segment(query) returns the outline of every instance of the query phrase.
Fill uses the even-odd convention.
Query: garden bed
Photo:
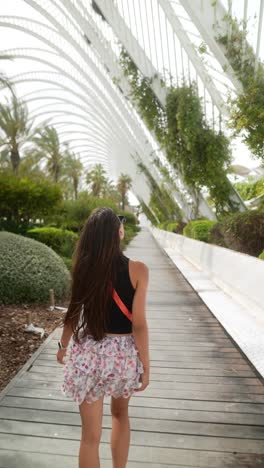
[[[42,343],[59,324],[63,316],[63,312],[58,310],[50,311],[48,304],[42,304],[34,305],[0,305],[0,321],[1,325],[0,332],[0,391],[4,388]],[[43,338],[32,333],[26,333],[24,330],[27,323],[27,318],[30,311],[32,315],[32,322],[35,326],[44,328],[45,332]],[[67,304],[59,304],[64,307],[67,307]]]

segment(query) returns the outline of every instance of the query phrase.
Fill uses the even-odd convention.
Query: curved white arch
[[[131,120],[131,112],[130,114],[124,105],[122,110],[120,107],[120,100],[121,98],[115,90],[112,84],[110,85],[109,81],[99,71],[92,61],[88,56],[84,57],[81,49],[77,50],[82,57],[87,60],[92,71],[104,87],[104,94],[95,81],[93,81],[93,88],[88,89],[83,83],[77,82],[80,87],[85,86],[85,90],[93,95],[95,99],[101,103],[107,114],[112,111],[118,123],[123,116],[124,120],[123,122],[128,130],[131,131],[127,123]],[[0,17],[0,26],[9,27],[20,30],[36,38],[55,50],[67,61],[75,68],[77,69],[81,76],[89,82],[89,76],[82,69],[79,64],[76,64],[70,57],[66,55],[62,48],[58,47],[55,43],[47,39],[47,34],[40,35],[40,33],[43,29],[50,33],[55,35],[60,44],[61,37],[57,37],[58,33],[50,27],[38,21],[17,17]],[[110,102],[109,97],[115,102],[116,107]],[[8,22],[8,19],[11,20],[17,21],[17,23]],[[28,27],[20,24],[20,22],[28,25]],[[109,118],[113,118],[113,115],[109,115]],[[35,32],[34,27],[39,29]],[[72,43],[71,39],[69,42]]]
[[[56,73],[52,73],[44,71],[43,72],[39,72],[27,73],[19,75],[16,77],[12,77],[11,80],[14,83],[18,83],[23,81],[27,81],[31,82],[32,80],[36,80],[41,81],[45,83],[49,82],[50,83],[55,83],[59,86],[63,88],[68,90],[69,88],[64,85],[61,84],[59,80],[59,75]],[[43,75],[48,74],[49,78],[49,79],[45,78],[46,79],[37,77],[39,74]],[[131,135],[125,135],[123,130],[123,136],[126,138],[131,139]],[[120,140],[121,136],[120,133],[116,131],[115,133],[117,133],[117,136]],[[58,78],[58,84],[55,80],[54,82],[54,77]],[[113,129],[111,126],[111,133],[113,133]],[[28,78],[24,78],[24,76],[28,76]],[[111,124],[112,120],[109,120],[110,124]],[[51,81],[50,77],[53,77]]]
[[[99,106],[91,99],[89,103],[89,107],[87,107],[87,113],[90,113],[90,109],[94,109],[95,112],[101,116],[105,123],[109,125],[110,120],[105,117],[105,109],[103,110],[99,104]],[[58,76],[61,76],[61,73],[69,79],[72,80],[77,84],[75,85],[82,87],[79,82],[75,80],[72,76],[64,71],[59,67],[51,64],[51,68],[55,68],[58,72]],[[49,62],[45,61],[38,57],[33,57],[29,55],[24,54],[17,57],[18,58],[29,58],[29,59],[49,65]],[[87,91],[87,96],[89,96],[89,94]],[[91,113],[94,117],[95,114]],[[6,51],[7,54],[10,51]],[[39,49],[35,49],[33,50],[37,50]],[[51,72],[47,72],[45,73],[49,73]],[[82,101],[83,103],[83,98]],[[109,117],[110,119],[110,114]]]
[[[145,135],[144,138],[146,138]],[[40,24],[41,26],[41,23]],[[17,28],[17,25],[16,26]],[[66,58],[66,57],[65,56],[65,58]]]
[[[135,137],[131,131],[131,128],[126,128],[126,132],[127,131],[129,132],[125,135],[123,135],[123,138],[128,139],[129,139],[132,137],[133,140],[135,140]],[[133,150],[133,146],[136,142],[136,147],[140,152],[140,148],[142,150],[140,147],[140,143],[138,146],[137,142],[133,141],[133,144],[131,141],[129,146],[132,145],[131,150]],[[126,150],[127,153],[127,142],[126,140],[123,144],[123,150]],[[23,27],[16,25],[15,27],[18,27],[18,29],[22,29],[23,31]],[[140,128],[140,126],[138,130],[137,128],[137,134],[136,138],[138,138],[138,132]],[[120,125],[119,127],[117,121],[117,128],[119,128],[120,130]],[[100,80],[103,81],[102,78],[102,76],[100,76]],[[36,37],[36,33],[34,31],[33,33]],[[113,88],[111,88],[111,92],[113,92]],[[118,115],[118,113],[116,113],[116,118]],[[144,141],[146,139],[145,135],[144,137]],[[24,24],[25,22],[25,20],[21,20],[23,21]],[[14,23],[13,25],[12,23],[12,27],[14,27]],[[25,32],[28,32],[27,28]],[[56,31],[52,31],[54,33],[56,33]],[[133,125],[135,125],[135,122],[133,122]],[[123,130],[121,126],[121,132]],[[143,135],[139,138],[141,139]],[[29,32],[32,34],[32,31]],[[130,115],[130,119],[131,121],[131,117]],[[124,144],[125,142],[126,144],[125,146]],[[45,24],[44,28],[46,26]],[[84,71],[82,70],[81,70],[82,72]],[[79,118],[81,117],[79,116],[78,116]],[[112,118],[114,117],[112,116],[111,116]],[[111,122],[113,122],[112,119]],[[40,24],[42,23],[37,23]],[[144,146],[143,148],[145,149]],[[51,28],[49,29],[51,30]],[[93,89],[92,91],[94,91]],[[43,28],[43,25],[42,26]],[[25,31],[25,28],[24,29]],[[66,57],[65,58],[66,60]],[[68,60],[68,57],[67,58]],[[78,84],[79,86],[79,83]],[[105,95],[104,96],[105,98]],[[97,97],[98,99],[98,96]]]

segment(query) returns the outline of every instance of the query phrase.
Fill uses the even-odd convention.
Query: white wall
[[[250,310],[253,315],[258,316],[264,321],[264,261],[254,257],[228,249],[188,238],[184,236],[154,228],[151,231],[161,246],[165,248],[171,248],[188,260],[198,268],[206,273],[221,289],[229,294],[236,300]]]

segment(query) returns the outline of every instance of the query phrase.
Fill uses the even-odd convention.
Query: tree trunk
[[[59,179],[59,174],[60,170],[58,165],[56,165],[54,169],[54,179],[55,183],[57,183]]]
[[[73,180],[74,192],[75,200],[79,199],[78,198],[78,181],[75,177]]]
[[[122,193],[122,209],[124,212],[125,208],[125,195],[126,194]]]
[[[14,149],[12,150],[11,151],[11,159],[12,169],[15,175],[17,176],[20,163],[20,155],[18,149]]]

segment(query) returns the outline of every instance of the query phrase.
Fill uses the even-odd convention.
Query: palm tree
[[[36,136],[31,140],[36,144],[36,148],[34,152],[35,158],[39,160],[45,159],[47,162],[46,166],[49,173],[52,177],[56,184],[57,183],[62,172],[63,164],[64,153],[61,149],[60,144],[58,133],[54,127],[45,126],[44,128],[38,131]]]
[[[0,148],[2,148],[1,155],[1,159],[3,160],[10,156],[12,168],[14,173],[17,174],[21,160],[21,156],[20,154],[22,146],[27,142],[32,139],[33,132],[32,129],[32,123],[29,123],[28,118],[28,111],[25,103],[17,99],[14,93],[9,102],[8,99],[6,104],[0,104]]]
[[[68,150],[66,150],[64,157],[63,168],[63,172],[66,177],[67,178],[65,179],[70,181],[73,187],[75,200],[77,200],[78,196],[78,189],[80,181],[80,178],[82,174],[83,170],[83,165],[78,157],[73,153],[72,153]]]
[[[31,147],[24,152],[24,156],[21,160],[21,162],[19,168],[19,176],[22,177],[29,178],[32,180],[41,180],[46,179],[46,176],[39,164],[39,162],[34,153],[34,148]]]
[[[126,174],[121,173],[121,174],[118,179],[117,184],[117,189],[119,192],[121,196],[122,211],[123,210],[125,209],[125,205],[127,198],[127,194],[130,189],[131,189],[132,185],[132,180],[130,176]]]
[[[13,89],[12,84],[6,75],[0,69],[0,82],[3,86],[4,87],[8,87],[12,95],[15,96],[14,90]],[[0,60],[11,60],[13,57],[9,55],[0,55]]]
[[[101,163],[95,165],[93,169],[89,172],[87,174],[86,178],[86,182],[91,188],[92,193],[94,197],[99,197],[102,195],[105,188],[108,182],[106,174],[106,172],[103,167]]]

